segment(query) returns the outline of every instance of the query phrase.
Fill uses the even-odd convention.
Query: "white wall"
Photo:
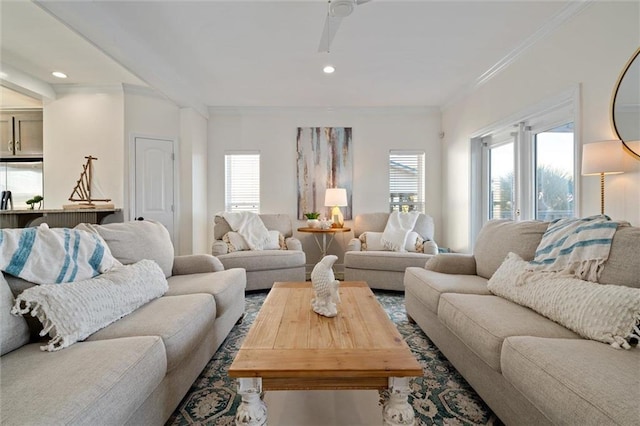
[[[426,151],[426,187],[427,213],[434,218],[436,226],[436,241],[439,237],[441,224],[440,113],[436,109],[423,108],[342,109],[330,111],[323,109],[249,109],[223,110],[210,108],[208,164],[208,207],[210,224],[214,214],[224,210],[224,153],[230,150],[259,150],[261,154],[261,213],[286,213],[294,219],[294,228],[302,226],[304,222],[297,222],[296,155],[296,131],[298,127],[353,127],[353,139],[354,179],[353,186],[353,214],[371,212],[388,211],[388,155],[390,149],[418,149]],[[308,264],[318,260],[319,252],[311,236],[296,233],[303,242]],[[342,256],[343,250],[353,233],[337,235],[331,252]],[[209,227],[209,246],[213,240],[212,227]]]
[[[175,243],[178,254],[211,252],[207,243],[206,165],[207,159],[207,119],[192,110],[182,110],[174,103],[146,88],[128,85],[106,87],[88,87],[58,88],[57,99],[45,102],[43,109],[44,153],[44,195],[46,208],[60,208],[69,203],[68,198],[80,175],[85,160],[83,156],[92,155],[98,158],[94,168],[94,181],[98,183],[101,194],[112,199],[116,207],[123,209],[125,220],[129,219],[129,152],[132,138],[136,135],[177,140],[179,149],[177,169],[179,185],[178,191],[178,239]]]
[[[579,144],[601,140],[616,139],[610,121],[610,103],[613,90],[623,66],[640,43],[640,27],[638,23],[640,4],[636,2],[594,2],[584,10],[548,37],[540,41],[506,69],[464,99],[443,109],[442,126],[445,133],[443,152],[443,243],[458,251],[469,251],[470,194],[469,175],[470,136],[475,132],[530,106],[580,84],[582,100],[582,115]],[[640,225],[640,162],[628,156],[627,161],[627,173],[606,177],[606,213],[615,219],[627,219],[634,225]],[[599,177],[585,176],[581,178],[581,200],[578,215],[599,214]]]
[[[124,131],[123,92],[120,86],[114,87],[100,87],[64,88],[58,89],[57,99],[45,102],[43,108],[44,164],[44,205],[49,209],[59,209],[65,204],[70,204],[69,198],[86,162],[85,156],[91,155],[98,158],[94,165],[94,187],[100,189],[93,194],[94,197],[111,198],[116,207],[122,206],[124,189],[123,178],[124,150],[123,139]]]
[[[207,210],[207,119],[191,108],[182,108],[180,112],[180,126],[181,130],[180,145],[180,201],[179,205],[180,219],[180,253],[210,253],[210,248],[207,244],[208,219]]]

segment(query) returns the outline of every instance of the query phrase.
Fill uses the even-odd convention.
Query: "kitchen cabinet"
[[[0,112],[0,155],[2,158],[23,157],[42,157],[43,153],[43,119],[42,110],[5,110]]]

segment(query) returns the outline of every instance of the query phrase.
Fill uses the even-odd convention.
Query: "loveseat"
[[[356,215],[353,226],[354,238],[349,241],[344,257],[344,279],[348,281],[366,281],[370,287],[374,289],[404,291],[403,280],[406,267],[423,266],[430,257],[439,250],[433,239],[434,235],[434,222],[430,216],[423,214],[419,215],[412,232],[407,239],[407,246],[404,251],[390,251],[381,246],[380,239],[391,213],[365,213]]]
[[[495,220],[487,223],[479,234],[472,254],[439,254],[428,261],[425,267],[408,267],[404,278],[406,309],[408,317],[415,321],[489,406],[506,424],[529,425],[554,424],[599,425],[610,424],[629,425],[640,424],[640,348],[618,349],[598,341],[586,339],[529,308],[493,294],[488,287],[489,280],[496,274],[510,251],[527,261],[533,260],[539,243],[549,224],[535,221],[518,222]],[[608,259],[605,264],[598,283],[640,288],[640,227],[619,227],[613,238]]]
[[[157,222],[137,221],[104,225],[80,225],[76,228],[100,234],[115,258],[126,265],[133,265],[142,259],[152,259],[161,267],[160,278],[166,277],[168,289],[164,295],[145,304],[126,316],[95,332],[86,339],[51,353],[41,350],[42,340],[37,338],[38,326],[31,321],[31,331],[24,317],[9,314],[15,297],[33,284],[5,274],[10,286],[0,277],[1,356],[0,361],[0,425],[84,424],[89,425],[161,425],[167,420],[244,311],[245,272],[241,269],[224,269],[222,264],[212,255],[175,256],[167,230]]]
[[[270,289],[275,281],[305,281],[305,269],[306,257],[300,241],[293,236],[292,222],[289,216],[284,214],[260,214],[259,216],[267,230],[279,234],[280,245],[275,239],[273,248],[262,250],[251,250],[247,247],[236,247],[243,244],[234,243],[234,234],[228,222],[220,215],[214,216],[214,236],[215,240],[212,245],[212,254],[217,257],[226,269],[235,268],[245,268],[247,279],[247,291],[265,289]]]

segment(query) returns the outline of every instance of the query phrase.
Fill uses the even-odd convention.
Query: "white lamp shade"
[[[329,189],[326,189],[325,198],[325,206],[333,207],[336,206],[347,206],[347,194],[346,189],[342,188],[333,188]]]
[[[583,145],[582,164],[582,175],[590,175],[603,173],[608,174],[623,173],[623,147],[621,141],[617,140],[596,142]]]

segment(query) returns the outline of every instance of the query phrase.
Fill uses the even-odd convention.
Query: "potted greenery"
[[[310,228],[319,228],[320,226],[320,222],[318,219],[320,215],[320,213],[316,212],[312,212],[308,213],[305,213],[304,216],[308,219],[307,222],[307,226]]]
[[[32,198],[26,201],[26,204],[29,205],[29,209],[33,210],[35,206],[36,202],[38,204],[38,208],[39,210],[42,206],[43,197],[39,195],[37,195]]]

